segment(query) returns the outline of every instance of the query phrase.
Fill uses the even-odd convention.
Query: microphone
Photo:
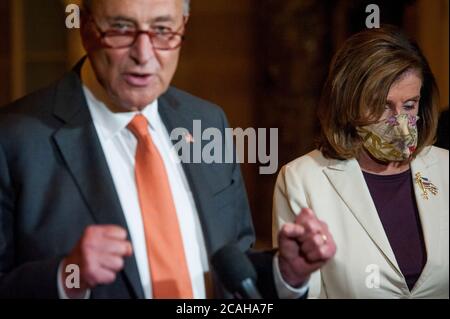
[[[256,272],[252,264],[246,255],[246,254],[241,251],[236,244],[228,244],[216,252],[211,259],[211,263],[221,281],[229,292],[233,293],[236,298],[241,299],[263,299],[256,287],[255,283],[257,278]]]

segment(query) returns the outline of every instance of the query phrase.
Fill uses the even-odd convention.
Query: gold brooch
[[[422,191],[422,197],[426,200],[430,199],[429,198],[429,192],[435,196],[438,194],[438,188],[427,178],[422,176],[420,172],[417,172],[415,176],[415,180],[418,185]]]

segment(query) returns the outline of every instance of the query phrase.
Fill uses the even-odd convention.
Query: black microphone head
[[[243,280],[250,279],[254,282],[256,282],[257,276],[255,269],[245,253],[242,252],[236,244],[228,244],[219,250],[212,256],[211,261],[213,267],[222,282],[225,286],[225,288],[231,292],[235,292],[240,290]]]

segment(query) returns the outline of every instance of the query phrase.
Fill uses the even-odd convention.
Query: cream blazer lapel
[[[380,250],[386,259],[400,276],[402,276],[401,271],[396,260],[380,219],[359,165],[355,159],[346,161],[339,161],[331,160],[329,165],[324,170],[324,172],[336,191],[371,239],[376,247]]]
[[[443,217],[443,212],[448,211],[448,207],[445,207],[445,196],[439,193],[439,186],[437,195],[434,195],[428,191],[426,195],[423,188],[420,185],[420,177],[427,178],[432,184],[439,180],[439,175],[444,173],[439,170],[438,158],[430,152],[425,151],[412,162],[411,166],[414,183],[414,189],[422,227],[427,254],[427,261],[424,269],[412,292],[413,295],[419,292],[422,285],[433,272],[435,267],[443,264],[442,257],[441,241],[440,240],[442,234],[441,225]]]

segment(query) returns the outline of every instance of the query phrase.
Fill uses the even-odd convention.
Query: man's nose
[[[138,36],[135,42],[131,48],[131,56],[135,61],[136,63],[140,65],[148,63],[150,60],[155,58],[155,49],[153,46],[150,36],[147,34],[142,33],[138,35]]]

